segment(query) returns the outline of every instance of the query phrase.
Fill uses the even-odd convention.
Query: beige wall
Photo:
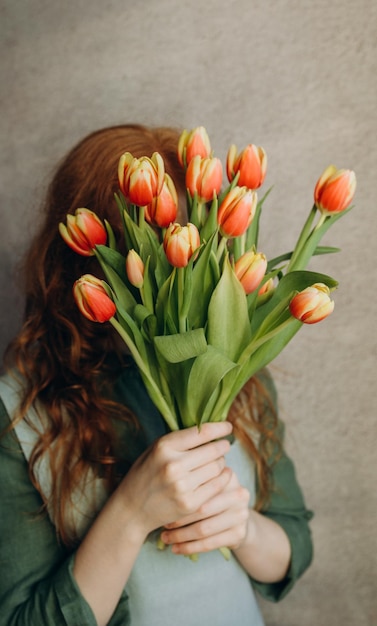
[[[38,205],[53,164],[80,137],[98,127],[124,121],[185,126],[206,125],[218,155],[224,158],[228,144],[234,141],[240,148],[250,142],[265,146],[269,156],[268,186],[275,185],[264,212],[262,243],[267,253],[289,249],[311,204],[313,183],[328,163],[357,170],[358,181],[355,210],[336,225],[326,241],[343,249],[342,254],[317,261],[311,267],[325,270],[339,279],[335,314],[321,325],[305,328],[274,365],[283,416],[287,422],[289,450],[294,457],[309,506],[317,513],[313,524],[316,552],[314,565],[283,604],[264,608],[269,626],[365,626],[377,623],[376,581],[377,577],[376,422],[376,305],[375,266],[377,149],[376,144],[376,41],[377,5],[374,0],[264,0],[186,0],[147,0],[140,2],[113,0],[68,0],[64,3],[41,0],[1,0],[1,132],[1,348],[17,328],[21,305],[13,280],[14,266],[32,231]]]

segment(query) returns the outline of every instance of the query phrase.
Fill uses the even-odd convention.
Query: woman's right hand
[[[192,513],[224,489],[233,474],[225,465],[224,455],[229,451],[230,443],[224,438],[232,432],[232,425],[228,422],[203,424],[200,430],[196,427],[169,433],[158,440],[134,463],[117,490],[128,509],[133,511],[135,516],[134,520],[139,526],[140,531],[147,536],[149,532]]]

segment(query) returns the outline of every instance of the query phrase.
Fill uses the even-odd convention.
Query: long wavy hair
[[[101,383],[112,374],[105,355],[117,351],[115,334],[109,324],[98,325],[86,320],[78,310],[72,296],[72,283],[84,273],[97,273],[96,260],[77,255],[65,244],[58,232],[58,224],[79,207],[87,207],[112,224],[118,241],[122,242],[121,226],[113,195],[118,189],[117,166],[120,155],[127,150],[137,157],[150,156],[157,150],[164,159],[166,171],[171,175],[179,192],[185,193],[184,173],[177,159],[178,130],[170,128],[149,128],[138,125],[119,125],[100,130],[89,135],[76,145],[59,165],[49,187],[44,205],[42,226],[32,242],[23,264],[23,277],[26,300],[23,324],[19,333],[8,347],[5,357],[6,368],[20,371],[24,382],[24,392],[14,424],[25,415],[30,407],[42,403],[48,420],[46,431],[39,437],[29,462],[29,473],[34,486],[41,492],[34,469],[43,454],[50,454],[52,478],[51,502],[44,502],[53,512],[58,536],[65,545],[73,545],[78,538],[71,535],[64,522],[74,489],[84,480],[90,470],[104,478],[111,492],[119,480],[117,466],[115,420],[124,420],[134,427],[137,421],[128,409],[110,400]],[[277,421],[271,398],[258,378],[254,377],[247,384],[231,408],[229,420],[233,422],[236,436],[246,443],[255,462],[258,481],[257,510],[266,504],[271,488],[271,455],[277,448]]]

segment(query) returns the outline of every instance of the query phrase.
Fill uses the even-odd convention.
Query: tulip
[[[118,176],[120,188],[125,197],[132,203],[138,206],[144,206],[149,205],[152,201],[161,191],[164,181],[164,177],[165,171],[163,159],[159,153],[155,152],[151,158],[145,157],[138,159],[134,157],[131,153],[127,152],[120,157],[118,168]]]
[[[181,226],[178,222],[170,225],[165,234],[163,245],[169,263],[175,267],[184,267],[188,265],[189,260],[193,254],[200,246],[200,239],[199,232],[195,225],[189,223],[185,226]]]
[[[356,188],[356,178],[355,173],[351,170],[338,169],[333,165],[329,165],[317,182],[314,192],[314,197],[315,203],[319,210],[324,214],[335,214],[343,211],[351,204]]]
[[[128,253],[126,259],[126,270],[127,276],[131,284],[136,287],[140,289],[143,285],[144,281],[144,264],[142,260],[138,254],[135,249],[131,249]]]
[[[160,193],[152,201],[146,208],[145,213],[145,217],[149,222],[162,228],[165,228],[176,219],[178,206],[178,196],[173,181],[169,175],[165,173],[164,183]]]
[[[74,298],[79,309],[84,316],[91,321],[103,323],[109,320],[115,315],[116,307],[114,303],[108,295],[104,286],[103,281],[89,274],[84,275],[74,283],[73,292]]]
[[[242,255],[236,262],[234,269],[236,275],[243,287],[246,294],[249,294],[256,290],[263,278],[265,274],[267,266],[267,260],[264,254],[260,253],[255,253],[252,249]]]
[[[267,156],[263,148],[250,144],[237,156],[237,149],[235,145],[231,146],[228,152],[227,159],[227,175],[230,183],[238,172],[239,176],[237,182],[239,186],[244,186],[254,190],[260,187],[264,181],[267,167]]]
[[[190,131],[184,130],[180,137],[178,145],[178,160],[182,166],[186,167],[194,157],[199,155],[202,159],[209,157],[211,153],[211,147],[209,138],[206,130],[202,125]]]
[[[256,192],[249,189],[246,186],[242,187],[235,186],[225,197],[219,208],[217,218],[221,234],[225,237],[237,237],[243,234],[249,226],[254,216],[257,204],[257,196]]]
[[[275,287],[274,280],[273,278],[269,278],[260,288],[258,292],[258,295],[264,295],[271,292]]]
[[[75,211],[75,215],[67,214],[67,224],[59,223],[59,231],[63,239],[72,250],[83,256],[90,256],[94,255],[94,249],[96,245],[105,244],[107,239],[107,233],[104,225],[97,215],[88,209],[84,208],[80,208]]]
[[[215,157],[202,158],[198,155],[191,159],[186,172],[186,185],[192,198],[197,193],[200,202],[210,202],[213,198],[214,194],[219,194],[222,183],[222,165],[220,160]]]
[[[290,311],[293,317],[306,324],[312,324],[320,321],[332,313],[334,306],[334,301],[331,300],[329,296],[330,290],[324,283],[317,283],[300,292],[294,296],[289,305]]]

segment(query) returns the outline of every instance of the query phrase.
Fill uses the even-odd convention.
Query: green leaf
[[[208,309],[208,317],[207,340],[209,344],[215,347],[224,354],[232,361],[236,362],[243,349],[244,346],[248,344],[251,338],[251,334],[246,295],[231,266],[228,257],[225,258],[223,273],[212,295]]]
[[[180,408],[183,424],[188,425],[196,424],[200,426],[207,406],[212,396],[219,387],[221,381],[228,372],[238,366],[218,350],[209,345],[206,351],[195,359],[188,378],[186,392],[182,400]]]
[[[158,351],[168,363],[176,363],[196,357],[204,353],[207,349],[207,344],[203,327],[183,333],[179,333],[172,335],[162,335],[154,337],[154,343]]]
[[[118,304],[127,312],[132,312],[137,302],[130,290],[126,284],[127,280],[125,269],[124,257],[117,252],[105,246],[96,246],[96,256],[107,279],[115,295]]]
[[[273,188],[271,186],[264,195],[257,205],[254,217],[251,224],[248,229],[246,238],[245,249],[248,250],[255,246],[257,249],[259,234],[259,227],[261,214],[263,205],[265,200]]]
[[[207,311],[209,302],[214,289],[220,278],[220,269],[215,255],[213,251],[216,246],[217,233],[214,233],[209,241],[201,250],[192,270],[192,281],[191,286],[192,292],[190,305],[188,315],[189,324],[191,328],[204,327],[207,320]]]

